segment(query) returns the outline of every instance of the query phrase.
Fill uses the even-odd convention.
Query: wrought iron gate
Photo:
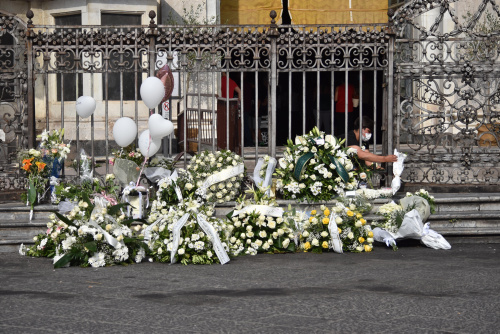
[[[485,0],[468,15],[457,16],[455,9],[469,2],[454,3],[450,1],[415,1],[399,9],[393,17],[393,28],[397,34],[394,51],[395,87],[394,114],[397,129],[393,136],[398,148],[409,154],[402,179],[408,182],[456,185],[483,185],[500,183],[499,147],[500,131],[499,115],[500,99],[500,77],[499,54],[500,36],[499,25],[482,26],[483,19],[490,15],[490,19],[498,20],[500,13],[495,1]],[[424,19],[432,24],[424,24]]]
[[[28,111],[27,107],[28,97],[27,85],[28,69],[26,55],[26,24],[12,14],[0,12],[0,190],[4,193],[24,187],[24,179],[18,177],[17,165],[17,152],[19,147],[26,147],[28,143]]]
[[[259,134],[259,118],[267,117],[269,142],[265,150],[255,145],[250,153],[246,150],[242,153],[246,159],[255,159],[264,154],[279,155],[279,147],[286,139],[305,132],[315,125],[338,136],[349,127],[349,112],[338,129],[334,87],[342,80],[355,82],[359,91],[359,115],[370,115],[376,122],[375,144],[371,148],[377,153],[389,153],[394,147],[409,154],[403,177],[406,182],[462,185],[499,183],[499,136],[500,70],[497,65],[499,32],[479,32],[476,25],[488,5],[498,15],[494,1],[484,0],[478,11],[462,24],[451,8],[451,1],[415,1],[403,7],[393,15],[389,25],[353,26],[278,26],[272,13],[270,26],[156,26],[154,13],[150,13],[150,26],[36,26],[32,25],[33,12],[28,12],[27,27],[13,16],[2,15],[0,36],[14,36],[10,44],[2,39],[0,57],[2,129],[7,141],[1,143],[2,167],[13,169],[17,148],[35,145],[36,132],[52,126],[70,127],[75,155],[82,146],[92,155],[101,154],[108,158],[113,142],[110,135],[111,123],[118,117],[129,114],[139,124],[144,115],[138,91],[142,79],[155,73],[159,66],[169,63],[180,85],[177,94],[169,103],[198,116],[197,123],[212,127],[199,132],[198,147],[218,149],[217,138],[224,137],[229,142],[230,131],[216,135],[217,113],[225,111],[229,123],[229,105],[219,110],[216,87],[224,71],[241,86],[242,96],[238,138],[242,147],[248,133],[257,141]],[[82,123],[76,115],[73,105],[78,95],[95,95],[100,97],[99,115]],[[1,176],[0,189],[22,188],[24,184],[21,176]],[[418,18],[435,12],[435,22],[427,28]],[[191,132],[186,122],[177,137],[187,138]],[[132,98],[124,99],[127,88]],[[182,118],[188,123],[191,116]]]

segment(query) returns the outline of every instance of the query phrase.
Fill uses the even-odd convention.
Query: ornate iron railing
[[[19,147],[26,147],[28,143],[29,124],[27,116],[28,87],[27,82],[28,78],[26,52],[26,24],[11,14],[5,13],[0,13],[0,190],[6,190],[23,188],[25,184],[24,178],[20,177],[16,168],[17,158],[17,151]]]
[[[440,1],[423,1],[404,6],[394,15],[394,26],[399,38],[395,40],[396,46],[394,54],[397,89],[395,115],[398,124],[395,138],[398,147],[409,154],[403,177],[409,182],[448,184],[498,184],[500,175],[498,142],[500,133],[499,112],[499,98],[500,70],[498,57],[500,38],[500,31],[480,31],[478,27],[489,3],[495,16],[500,13],[493,1],[483,1],[477,10],[467,17],[458,17],[450,4]],[[428,26],[420,24],[423,14],[432,19],[432,24]]]
[[[350,128],[352,120],[360,115],[368,115],[375,120],[374,152],[387,154],[396,148],[409,154],[403,178],[407,182],[454,184],[499,183],[498,138],[500,126],[497,121],[499,95],[498,32],[483,33],[474,28],[490,1],[485,0],[478,10],[464,24],[453,14],[447,1],[414,1],[392,14],[390,25],[352,26],[278,26],[272,13],[270,26],[165,26],[155,24],[155,13],[150,13],[151,23],[147,26],[32,26],[33,13],[29,12],[27,27],[11,16],[2,16],[3,34],[15,35],[13,47],[3,42],[1,50],[11,49],[16,63],[5,62],[7,51],[0,52],[1,76],[11,75],[7,81],[2,80],[1,106],[13,109],[2,116],[2,129],[10,141],[0,145],[9,158],[2,162],[3,168],[14,161],[15,148],[36,145],[35,134],[45,128],[65,127],[75,155],[83,148],[94,157],[108,158],[115,145],[110,134],[114,121],[121,116],[131,116],[141,128],[145,128],[149,111],[140,100],[139,90],[142,80],[153,75],[159,67],[168,64],[174,72],[177,85],[169,104],[171,108],[179,104],[179,109],[163,115],[174,120],[177,113],[188,112],[176,137],[184,139],[178,151],[191,151],[188,141],[197,142],[196,148],[227,148],[235,135],[229,129],[236,129],[236,147],[246,159],[256,159],[264,154],[278,156],[286,139],[305,132],[314,126],[340,136]],[[347,112],[348,103],[336,107],[335,88],[342,81],[355,84],[359,98],[359,106],[354,113]],[[242,88],[238,113],[234,113],[231,104],[220,99],[228,93],[218,91],[221,73],[226,73]],[[75,113],[75,101],[79,95],[94,95],[99,106],[90,120],[81,120]],[[22,179],[3,177],[0,189],[22,187]],[[421,24],[418,17],[433,14],[435,10],[435,23],[428,27]],[[172,154],[175,142],[166,140],[164,154]],[[269,138],[264,149],[257,144],[265,137]],[[193,124],[212,127],[192,131]],[[225,124],[216,122],[222,112]]]

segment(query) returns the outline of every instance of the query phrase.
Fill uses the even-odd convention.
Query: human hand
[[[386,158],[385,161],[388,162],[396,162],[398,159],[396,155],[389,155],[384,158]]]

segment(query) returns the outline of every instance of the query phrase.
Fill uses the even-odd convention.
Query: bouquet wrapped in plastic
[[[434,249],[450,249],[451,245],[447,242],[443,236],[430,228],[430,223],[424,223],[433,211],[433,197],[428,195],[426,191],[421,190],[414,195],[412,194],[400,200],[399,205],[392,202],[384,205],[378,209],[377,213],[385,217],[380,221],[373,222],[375,227],[373,230],[374,240],[385,243],[388,247],[392,246],[396,251],[396,240],[401,239],[415,239],[419,240],[425,245]],[[426,194],[432,204],[424,197]]]
[[[131,204],[127,211],[127,215],[136,218],[143,218],[145,215],[145,210],[149,205],[149,192],[147,188],[138,184],[138,181],[141,174],[141,168],[139,167],[144,160],[144,156],[140,152],[140,151],[130,146],[113,153],[115,157],[110,161],[113,165],[113,173],[124,189],[122,193],[122,202],[127,202]]]

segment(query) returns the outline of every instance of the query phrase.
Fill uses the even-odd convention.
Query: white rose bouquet
[[[162,179],[158,181],[157,185],[156,198],[153,202],[153,206],[158,205],[154,203],[157,202],[164,203],[164,206],[171,205],[176,205],[181,202],[185,198],[189,197],[194,194],[195,188],[195,182],[192,176],[192,174],[183,169],[178,169],[174,174],[168,177]]]
[[[375,189],[365,188],[363,189],[357,189],[356,191],[357,195],[362,196],[368,200],[371,200],[379,198],[391,198],[393,195],[392,188],[387,188]]]
[[[240,192],[245,173],[244,160],[238,155],[226,149],[221,151],[211,152],[205,151],[194,156],[187,167],[187,171],[192,175],[198,198],[209,203],[224,203],[236,199]]]
[[[421,189],[412,194],[411,192],[407,192],[405,197],[418,196],[424,198],[428,202],[430,209],[430,213],[433,214],[435,213],[436,207],[435,200],[434,196],[430,195],[429,192],[424,189]]]
[[[167,170],[173,170],[174,168],[174,164],[175,164],[172,158],[162,157],[154,156],[156,157],[154,157],[148,161],[148,167],[159,167],[163,168]]]
[[[47,225],[47,232],[34,237],[35,245],[30,247],[21,246],[20,253],[24,255],[53,257],[55,269],[69,265],[100,267],[107,265],[131,262],[140,262],[145,255],[145,248],[141,240],[135,236],[140,230],[140,226],[130,227],[133,220],[127,220],[121,212],[122,204],[111,206],[107,200],[100,198],[95,205],[87,199],[79,201],[67,214],[54,213],[50,217],[50,221]]]
[[[177,261],[185,265],[190,264],[205,264],[220,263],[213,246],[214,240],[200,227],[198,219],[202,218],[213,227],[224,249],[228,249],[225,240],[225,226],[224,222],[213,217],[214,211],[213,207],[205,205],[193,199],[189,199],[177,205],[168,207],[168,209],[159,202],[153,203],[151,214],[148,219],[150,225],[144,229],[145,238],[150,249],[150,252],[154,260],[161,262],[172,262],[171,255],[177,241],[177,250],[174,256]],[[176,242],[174,238],[174,230],[175,224],[181,220],[187,213],[187,219],[180,231],[179,238]]]
[[[381,217],[381,219],[373,222],[372,223],[373,226],[378,227],[387,231],[391,233],[396,233],[400,227],[403,221],[404,216],[406,213],[402,206],[397,204],[393,201],[390,202],[379,207],[376,213]]]
[[[296,137],[295,144],[289,140],[283,157],[279,161],[279,165],[275,172],[278,177],[277,187],[286,199],[291,199],[313,201],[323,201],[332,199],[336,195],[343,195],[345,190],[353,190],[357,188],[358,183],[351,158],[357,152],[353,149],[346,149],[339,140],[330,135],[326,135],[315,127],[312,131],[305,135]]]
[[[228,216],[229,220],[227,228],[229,233],[228,242],[231,255],[236,256],[245,254],[254,255],[258,253],[276,253],[295,252],[294,232],[289,221],[283,217],[283,210],[277,207],[276,202],[265,195],[265,191],[252,188],[246,192],[254,193],[254,200],[244,200],[240,198],[234,210]]]

